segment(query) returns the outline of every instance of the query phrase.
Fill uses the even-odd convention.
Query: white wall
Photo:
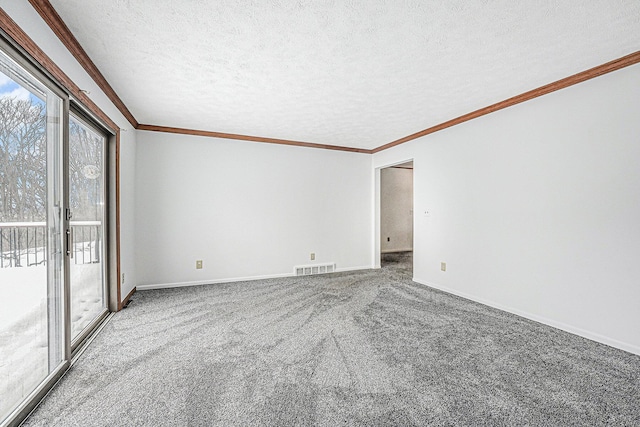
[[[206,283],[247,278],[292,274],[293,266],[336,261],[338,269],[371,268],[372,224],[371,155],[192,136],[140,131],[137,143],[137,203],[136,214],[138,279],[140,285],[161,285]],[[199,259],[203,260],[203,269],[196,271],[194,262]],[[309,260],[311,252],[316,253],[316,261]]]
[[[415,169],[414,274],[418,281],[524,315],[640,354],[640,262],[640,119],[640,65],[636,65],[373,155],[375,168],[414,158]],[[121,161],[122,269],[128,279],[122,290],[124,296],[136,283],[184,282],[289,273],[294,264],[307,264],[309,252],[315,251],[319,261],[336,261],[341,268],[372,266],[375,230],[373,223],[371,157],[364,155],[134,131],[26,0],[0,0],[0,5],[37,44],[123,129]],[[194,259],[204,259],[204,270],[193,269]],[[439,262],[447,261],[448,272],[439,271]]]
[[[636,65],[422,138],[374,155],[374,166],[379,167],[409,158],[414,158],[415,213],[414,274],[416,281],[501,308],[640,354],[640,104],[640,65]],[[447,261],[447,272],[440,272],[440,261]]]
[[[413,250],[413,169],[390,167],[381,170],[380,193],[381,203],[380,201],[381,253]]]
[[[0,5],[5,11],[53,61],[57,65],[81,88],[90,92],[88,96],[116,123],[126,131],[121,132],[120,174],[121,190],[121,264],[122,272],[126,273],[126,281],[121,287],[122,297],[126,296],[136,284],[136,268],[133,255],[135,251],[134,226],[134,209],[135,189],[134,184],[136,132],[119,111],[90,77],[39,15],[32,7],[27,0],[0,0]]]
[[[121,132],[120,159],[120,213],[121,231],[120,236],[121,242],[120,246],[121,272],[125,276],[124,280],[121,284],[121,298],[124,299],[128,294],[137,285],[137,267],[135,261],[136,248],[135,243],[135,200],[136,196],[135,179],[136,157],[136,136],[137,132],[130,128],[125,132]]]

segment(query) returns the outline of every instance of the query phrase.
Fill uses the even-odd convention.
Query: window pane
[[[60,116],[63,101],[38,82],[0,51],[0,338],[0,422],[33,391],[63,359],[62,320],[61,255],[59,183],[59,150],[61,141]]]
[[[69,123],[69,202],[72,214],[71,226],[73,231],[73,241],[74,255],[70,265],[71,299],[71,324],[72,340],[76,338],[88,325],[106,309],[106,301],[104,293],[104,233],[103,228],[104,206],[103,199],[104,187],[103,152],[105,145],[105,138],[78,119],[72,116]]]

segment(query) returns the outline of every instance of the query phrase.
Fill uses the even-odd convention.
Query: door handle
[[[72,248],[73,242],[73,232],[71,228],[66,229],[66,255],[70,257],[71,259],[74,256]]]

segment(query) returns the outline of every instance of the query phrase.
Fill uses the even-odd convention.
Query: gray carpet
[[[384,267],[389,267],[402,268],[408,273],[412,273],[413,255],[413,251],[401,251],[399,252],[395,252],[385,253],[381,254],[381,265]]]
[[[640,425],[640,357],[413,283],[410,279],[410,264],[390,262],[383,270],[138,292],[127,309],[116,315],[25,425],[29,426],[221,426],[246,425],[395,426],[429,425],[446,426],[499,426]]]

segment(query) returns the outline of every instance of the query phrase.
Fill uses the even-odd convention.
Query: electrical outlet
[[[121,283],[124,284],[125,282],[125,273],[122,273],[121,276]]]
[[[441,262],[441,271],[446,271],[446,262]]]
[[[203,261],[201,260],[196,260],[196,269],[202,269],[203,267]]]
[[[315,260],[315,253],[311,253],[310,255],[310,259],[313,260]]]
[[[390,237],[387,237],[387,242],[390,242]]]

